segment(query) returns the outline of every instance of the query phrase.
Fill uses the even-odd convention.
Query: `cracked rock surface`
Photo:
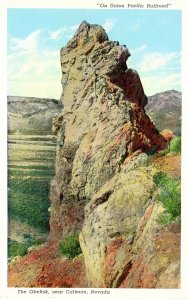
[[[80,240],[85,262],[88,286],[93,287],[163,287],[163,277],[173,271],[166,287],[177,287],[178,283],[177,279],[179,255],[178,241],[179,235],[178,231],[163,232],[163,235],[158,235],[161,229],[156,220],[162,211],[162,207],[154,202],[155,194],[155,189],[152,177],[155,171],[149,163],[148,153],[165,148],[168,143],[168,139],[160,133],[144,111],[147,100],[138,73],[127,67],[127,60],[130,54],[126,46],[109,40],[107,35],[102,27],[98,25],[91,25],[84,21],[68,45],[60,50],[63,92],[61,98],[65,110],[53,120],[53,129],[58,138],[56,158],[56,174],[51,185],[51,195],[50,241],[57,241],[70,234],[81,231]],[[169,247],[175,247],[172,251],[162,246],[162,241],[165,237],[169,242]],[[175,246],[171,244],[171,237],[176,242]]]

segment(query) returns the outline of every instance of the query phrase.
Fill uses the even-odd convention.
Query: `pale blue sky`
[[[94,23],[101,25],[105,28],[110,39],[118,41],[122,44],[126,44],[132,55],[128,62],[128,66],[136,69],[140,75],[146,94],[151,95],[158,92],[170,89],[174,89],[181,90],[181,11],[175,10],[124,10],[103,9],[99,10],[89,9],[8,9],[8,95],[15,95],[59,98],[61,93],[61,88],[60,79],[61,73],[59,61],[59,51],[61,47],[66,45],[80,23],[85,20],[92,24]]]

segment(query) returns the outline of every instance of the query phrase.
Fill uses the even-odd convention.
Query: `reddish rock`
[[[138,73],[127,67],[127,60],[130,55],[127,47],[116,42],[109,41],[107,34],[101,26],[93,25],[83,22],[76,33],[67,46],[61,49],[62,82],[63,90],[61,99],[64,105],[64,112],[53,119],[53,129],[58,141],[56,156],[56,174],[52,182],[50,196],[51,203],[50,230],[49,243],[44,247],[11,264],[9,270],[9,287],[95,287],[156,288],[165,287],[177,288],[179,284],[180,234],[177,226],[169,226],[162,229],[157,219],[163,211],[159,203],[155,201],[155,186],[153,180],[154,169],[147,154],[166,147],[172,136],[171,132],[167,131],[161,135],[144,111],[147,100]],[[80,243],[84,254],[74,260],[68,260],[59,256],[57,249],[59,241],[65,237],[80,230]]]
[[[144,108],[147,103],[147,98],[144,92],[141,81],[137,72],[127,67],[127,60],[130,55],[129,51],[125,45],[121,45],[117,42],[109,41],[107,34],[101,26],[83,22],[67,46],[61,49],[62,86],[63,90],[61,98],[64,108],[63,114],[53,120],[53,129],[58,138],[56,162],[56,175],[52,183],[50,198],[52,202],[50,224],[50,239],[53,240],[61,238],[82,228],[84,217],[83,209],[97,191],[101,188],[103,184],[117,173],[126,159],[137,151],[147,152],[165,148],[167,141],[157,130],[146,114]]]
[[[143,244],[143,249],[141,253],[137,255],[128,274],[128,275],[122,283],[120,287],[133,288],[156,288],[154,287],[162,288],[167,287],[174,288],[178,288],[180,283],[179,273],[179,269],[180,245],[180,236],[178,223],[174,226],[170,225],[168,229],[162,230],[155,234],[153,239],[148,246],[147,242],[145,242],[146,248]],[[171,268],[171,276],[169,277],[167,276],[168,272]],[[162,282],[162,279],[165,280],[165,282]]]
[[[156,284],[157,280],[156,274],[151,271],[149,264],[145,262],[143,258],[143,254],[141,254],[136,260],[129,271],[128,275],[125,280],[121,283],[120,288],[154,288]]]

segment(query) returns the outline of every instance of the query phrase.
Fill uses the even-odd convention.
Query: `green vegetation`
[[[163,206],[164,206],[165,210],[162,216],[160,217],[159,222],[162,224],[168,224],[177,220],[180,219],[181,209],[181,191],[180,180],[177,178],[173,178],[166,174],[162,172],[157,172],[153,177],[154,183],[158,186],[160,190],[158,196],[158,201],[162,202]]]
[[[151,156],[155,154],[156,152],[157,154],[157,151],[154,147],[153,149],[147,150],[146,153],[148,156]]]
[[[43,243],[43,241],[41,240],[37,240],[33,239],[28,233],[28,236],[25,241],[24,243],[20,243],[16,241],[8,239],[8,257],[11,258],[15,257],[16,256],[23,256],[27,254],[28,250],[28,248],[34,245],[39,245]]]
[[[181,137],[177,136],[170,142],[170,147],[169,147],[171,152],[175,153],[176,154],[181,153]]]
[[[21,178],[11,178],[9,184],[10,188],[9,197],[9,217],[19,218],[18,219],[29,224],[38,229],[42,232],[45,232],[49,230],[49,216],[48,207],[50,206],[49,197],[49,181],[42,179],[32,178],[26,179],[25,177]]]
[[[54,174],[54,171],[52,170],[46,169],[48,170],[38,169],[36,167],[36,169],[21,167],[23,168],[19,168],[22,170],[20,170],[16,168],[9,169],[9,175],[12,176],[27,176],[25,175],[30,176],[51,176],[51,178]]]
[[[79,235],[77,234],[73,235],[71,235],[64,238],[64,240],[59,243],[59,248],[58,246],[59,253],[64,255],[70,259],[72,259],[77,256],[81,253],[82,253],[82,251],[80,247],[79,239]]]
[[[9,201],[8,205],[9,213],[9,219],[13,218],[30,225],[42,232],[47,232],[49,229],[49,215],[48,209],[50,205],[49,196],[50,186],[50,182],[55,172],[55,166],[54,162],[55,158],[55,147],[51,146],[43,145],[43,142],[51,141],[55,138],[52,136],[26,136],[18,134],[20,135],[10,135],[8,139],[16,143],[8,144],[8,152],[9,160],[8,173]],[[29,143],[34,140],[39,141],[34,144]],[[23,248],[23,244],[19,247]]]
[[[180,154],[181,152],[181,137],[179,136],[177,136],[173,138],[167,148],[162,151],[161,152],[162,155],[165,155],[171,152],[171,153],[176,154]]]
[[[8,257],[23,256],[27,254],[27,250],[28,248],[27,244],[18,243],[18,242],[11,240],[9,240],[8,243]]]
[[[37,170],[41,170],[45,171],[46,170],[51,171],[51,170],[53,166],[49,165],[42,165],[44,164],[38,165],[24,165],[26,166],[20,165],[14,165],[10,164],[8,167],[12,169],[12,168],[15,169],[26,169]]]
[[[166,155],[171,152],[171,153],[176,154],[180,154],[181,152],[181,137],[179,136],[177,136],[173,138],[170,143],[167,147],[167,148],[162,151],[160,151],[160,155],[162,156]],[[148,156],[153,155],[158,151],[154,148],[152,149],[151,149],[147,151],[146,152],[146,153]]]
[[[161,151],[160,154],[162,156],[163,156],[167,155],[170,151],[169,146],[168,147]]]
[[[166,173],[162,172],[157,172],[157,173],[153,175],[153,180],[156,185],[160,187],[161,185],[165,183],[165,179],[166,180],[168,175]]]
[[[49,136],[32,136],[16,135],[14,136],[9,136],[8,153],[8,177],[9,199],[8,204],[9,216],[9,220],[15,219],[27,224],[31,225],[31,233],[23,234],[22,232],[18,233],[18,236],[22,237],[24,242],[22,243],[12,240],[8,240],[8,255],[11,259],[16,256],[23,256],[27,254],[28,250],[31,246],[35,246],[45,242],[45,237],[42,242],[41,237],[37,240],[32,237],[32,227],[36,228],[39,237],[41,233],[45,233],[49,231],[49,219],[50,215],[48,211],[50,204],[49,198],[50,182],[55,172],[55,166],[54,162],[55,158],[55,146],[47,145],[46,141],[54,139]],[[36,143],[32,143],[30,142],[36,139]]]

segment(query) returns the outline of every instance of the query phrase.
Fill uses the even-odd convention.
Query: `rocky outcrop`
[[[105,184],[90,203],[86,207],[86,211],[85,220],[80,239],[85,258],[88,286],[97,287],[110,287],[114,288],[121,287],[131,288],[178,287],[179,283],[180,228],[162,229],[158,222],[158,220],[164,209],[161,204],[157,203],[155,200],[154,186],[151,173],[155,171],[148,167],[140,167],[130,171],[115,175],[113,179]],[[102,202],[105,196],[110,194],[107,200]],[[170,279],[166,274],[172,272]]]
[[[98,25],[93,25],[83,22],[70,42],[61,51],[62,82],[63,90],[61,98],[64,106],[64,111],[53,120],[53,130],[58,138],[56,158],[56,174],[51,185],[51,195],[50,241],[57,241],[70,234],[81,231],[80,241],[84,256],[88,283],[88,287],[162,287],[163,278],[173,269],[174,274],[178,272],[178,242],[179,232],[163,232],[156,220],[164,209],[155,200],[155,186],[152,179],[155,169],[149,162],[148,154],[166,147],[169,141],[159,132],[144,111],[147,100],[138,73],[127,67],[127,60],[130,54],[126,46],[109,40],[103,28]],[[166,287],[176,287],[178,283],[177,276],[171,275],[177,278],[169,285],[167,281]],[[163,247],[161,239],[169,239],[168,247]],[[173,238],[176,243],[176,249],[174,253],[172,242]]]

